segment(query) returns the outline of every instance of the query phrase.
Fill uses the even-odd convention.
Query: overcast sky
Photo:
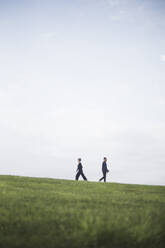
[[[0,174],[74,179],[78,156],[82,158],[85,174],[89,180],[96,181],[101,177],[101,165],[103,156],[107,156],[110,170],[108,181],[129,183],[165,185],[165,42],[165,0],[27,0],[0,0]]]

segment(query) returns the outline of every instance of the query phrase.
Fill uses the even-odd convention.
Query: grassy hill
[[[109,183],[98,183],[79,181],[79,182],[63,180],[17,177],[13,176],[0,176],[0,248],[7,248],[15,247],[20,248],[52,248],[56,247],[79,248],[94,247],[102,248],[106,247],[111,248],[131,248],[135,247],[142,248],[163,248],[165,244],[165,186],[154,186],[132,185]]]

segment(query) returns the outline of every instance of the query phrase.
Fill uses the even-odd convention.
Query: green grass
[[[0,248],[9,248],[13,247],[22,248],[50,248],[57,247],[78,248],[95,247],[101,248],[106,247],[111,248],[131,248],[135,247],[142,248],[165,248],[165,186],[154,186],[132,185],[109,183],[98,183],[90,182],[47,179],[6,176],[0,176]]]

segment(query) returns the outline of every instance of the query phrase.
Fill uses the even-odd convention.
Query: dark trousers
[[[104,178],[104,182],[106,182],[106,172],[103,172],[103,177],[98,181],[102,181]]]
[[[76,178],[74,179],[78,180],[81,174],[81,176],[82,176],[84,180],[88,180],[87,179],[84,174],[83,171],[78,171],[76,175]]]

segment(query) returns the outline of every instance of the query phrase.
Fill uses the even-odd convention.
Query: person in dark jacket
[[[98,181],[102,181],[104,178],[104,182],[106,182],[106,175],[109,171],[107,168],[107,159],[108,158],[104,157],[104,160],[102,164],[102,169],[103,177]]]
[[[81,163],[81,158],[78,159],[78,164],[76,178],[74,179],[78,180],[80,176],[80,174],[83,178],[83,179],[87,181],[87,179],[84,174],[83,171],[82,167],[83,169],[83,167]]]

